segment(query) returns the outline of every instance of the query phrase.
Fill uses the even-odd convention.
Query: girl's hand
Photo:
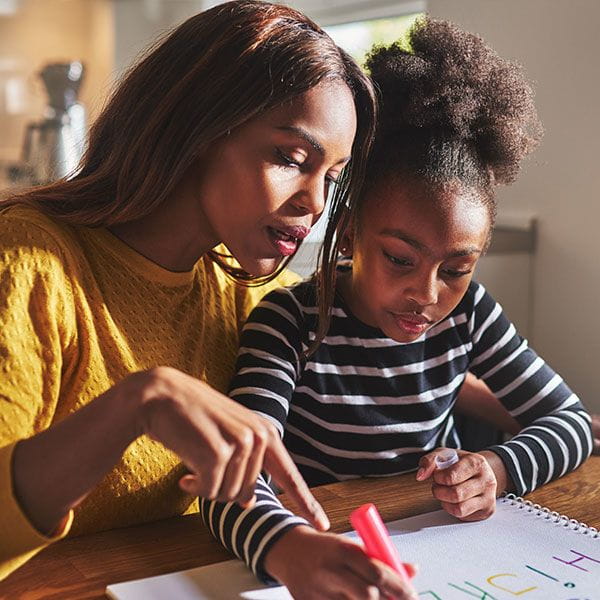
[[[310,491],[286,450],[278,433],[268,421],[220,393],[202,381],[171,368],[160,367],[134,376],[143,379],[144,399],[141,405],[139,422],[141,431],[161,443],[179,456],[191,472],[180,480],[180,486],[188,493],[210,499],[237,502],[246,507],[253,505],[256,481],[263,468],[269,472],[275,481],[299,505],[299,512],[319,529],[328,530],[329,522],[323,510]]]
[[[411,584],[404,581],[398,574],[381,562],[368,557],[359,545],[348,539],[336,534],[318,532],[306,526],[297,526],[283,534],[275,543],[266,556],[264,565],[267,572],[286,586],[295,600],[325,600],[329,599],[362,600],[390,599],[405,600],[416,600],[417,596]],[[410,565],[405,565],[412,578],[416,570]]]
[[[441,503],[442,507],[450,514],[464,521],[474,521],[486,519],[494,513],[495,509],[498,485],[496,469],[504,469],[500,460],[494,453],[489,452],[473,453],[461,450],[457,450],[460,460],[452,466],[441,470],[436,468],[435,457],[443,448],[439,448],[421,457],[416,477],[418,481],[423,481],[433,477],[432,493]]]

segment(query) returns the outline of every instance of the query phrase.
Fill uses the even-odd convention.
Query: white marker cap
[[[435,464],[438,469],[445,469],[453,465],[459,461],[459,456],[454,449],[445,449],[437,454],[435,458]]]

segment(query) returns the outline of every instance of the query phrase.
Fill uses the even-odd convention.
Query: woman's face
[[[477,192],[457,184],[436,187],[393,181],[379,186],[368,194],[356,229],[346,240],[352,252],[352,272],[341,282],[343,295],[356,316],[367,324],[380,328],[387,336],[397,341],[406,343],[414,341],[450,313],[458,304],[468,288],[477,261],[486,247],[490,226],[489,210]]]
[[[245,270],[253,275],[265,275],[273,272],[284,257],[291,255],[323,211],[328,192],[349,159],[356,130],[356,113],[352,93],[344,83],[331,82],[320,84],[286,104],[269,111],[234,130],[217,143],[204,158],[198,198],[205,222],[215,243],[223,242]]]

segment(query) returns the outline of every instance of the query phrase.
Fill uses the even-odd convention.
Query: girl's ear
[[[344,256],[348,257],[352,256],[353,252],[354,230],[354,218],[348,224],[348,225],[341,237],[340,244],[340,253]]]

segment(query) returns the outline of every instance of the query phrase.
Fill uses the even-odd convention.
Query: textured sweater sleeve
[[[277,290],[267,295],[252,312],[242,332],[235,377],[232,382],[230,396],[245,406],[255,411],[271,422],[283,437],[290,401],[299,373],[302,348],[301,328],[302,316],[300,308],[292,293],[287,290]],[[201,513],[211,532],[222,544],[247,564],[262,581],[272,581],[263,568],[264,557],[271,546],[283,533],[293,527],[307,522],[283,507],[262,475],[257,482],[256,491],[257,502],[253,507],[245,510],[235,503],[223,503],[201,500]]]
[[[64,536],[70,527],[72,516],[68,519],[65,527],[54,538],[46,538],[34,529],[23,513],[13,493],[11,462],[15,443],[48,427],[53,421],[59,390],[65,348],[69,345],[73,332],[67,323],[72,323],[69,299],[69,283],[65,275],[60,249],[48,233],[22,221],[2,217],[0,234],[0,493],[2,500],[0,514],[0,578],[5,576],[49,543]]]
[[[473,348],[470,370],[485,382],[510,413],[523,427],[520,433],[507,442],[490,448],[501,458],[515,486],[517,494],[522,495],[578,467],[590,454],[592,449],[591,418],[578,398],[560,377],[528,346],[527,341],[520,337],[499,306],[481,285],[474,292],[474,308],[469,325]]]

